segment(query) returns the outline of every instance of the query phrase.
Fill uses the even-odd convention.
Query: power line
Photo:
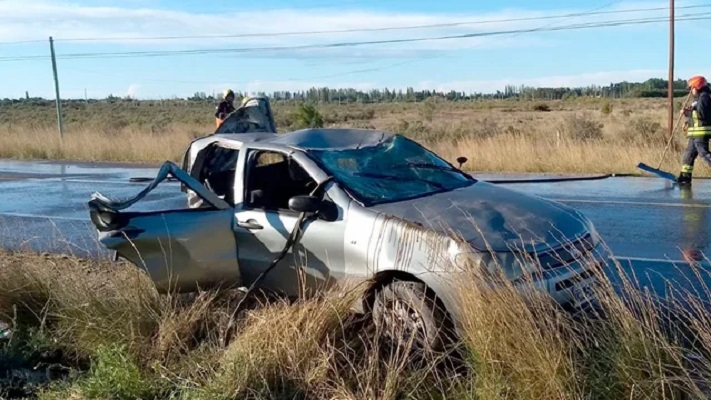
[[[618,14],[666,10],[667,8],[657,7],[655,8],[645,8],[610,11],[585,12],[545,16],[482,20],[464,21],[434,24],[404,26],[400,27],[359,28],[351,29],[311,31],[298,31],[263,33],[253,33],[222,35],[171,36],[143,37],[114,37],[92,38],[74,38],[62,39],[60,40],[66,42],[79,41],[106,41],[110,40],[137,41],[175,40],[198,39],[240,38],[263,37],[296,36],[341,33],[354,33],[411,30],[441,28],[494,23],[533,21],[566,18],[600,15]],[[704,4],[679,7],[676,9],[709,8],[711,4]]]
[[[378,71],[429,59],[433,59],[439,57],[437,55],[429,57],[419,58],[412,60],[402,61],[394,64],[378,67],[363,68],[342,73],[303,78],[295,78],[287,79],[288,82],[297,81],[306,81],[316,79],[325,79],[344,76],[353,74]],[[573,15],[562,20],[547,24],[539,27],[538,30],[552,26],[563,21],[575,18],[575,16],[583,14],[590,14],[616,4],[622,3],[625,0],[616,0],[611,2],[584,12]],[[141,79],[142,83],[146,81],[153,83],[205,84],[215,84],[215,82],[197,81],[173,80],[154,78]],[[83,70],[75,67],[73,70],[88,73],[97,73],[104,74],[104,72]],[[520,35],[520,33],[509,36],[509,39]],[[249,81],[239,83],[249,83]],[[494,39],[493,43],[498,42]]]
[[[469,33],[465,34],[412,38],[390,39],[350,42],[343,42],[323,44],[314,44],[287,46],[258,47],[216,49],[164,50],[121,52],[71,53],[57,56],[58,59],[85,59],[108,58],[138,58],[176,56],[217,54],[265,52],[273,52],[340,48],[373,45],[411,43],[428,41],[457,40],[493,36],[551,31],[560,31],[647,24],[667,21],[666,17],[633,19],[593,22],[553,27]],[[32,55],[30,56],[0,57],[0,62],[15,61],[44,60],[49,57],[45,55]],[[680,15],[676,21],[711,20],[710,13]]]
[[[440,57],[437,55],[426,57],[392,64],[384,66],[350,71],[342,73],[310,78],[308,79],[325,79],[345,76],[353,74],[368,72],[374,72],[422,61],[434,59]],[[616,4],[622,3],[625,0],[615,0],[601,6],[590,9],[580,14],[589,15]],[[560,21],[556,21],[539,27],[535,30],[538,31],[553,26],[560,22],[576,18],[576,16],[572,16],[565,18]],[[510,39],[521,35],[523,33],[516,33],[507,37]],[[495,39],[493,43],[497,42]],[[499,39],[499,41],[504,39]]]
[[[403,61],[385,66],[377,67],[363,68],[342,73],[308,77],[304,78],[294,78],[288,79],[285,81],[290,82],[307,81],[317,79],[325,79],[345,76],[360,73],[380,71],[391,68],[405,65],[425,60],[438,58],[440,56],[436,55],[435,56],[420,58],[412,60]],[[580,15],[589,15],[598,11],[623,2],[625,0],[615,0],[601,6],[590,9],[582,13],[575,14],[565,18],[560,21],[556,21],[539,27],[534,30],[536,31],[553,26],[563,21],[573,19]],[[197,82],[175,81],[173,82],[186,83],[208,83],[212,84],[215,82]],[[509,39],[520,35],[523,33],[518,33],[508,36]],[[496,43],[498,40],[495,40],[489,43]],[[246,84],[250,82],[242,82]]]
[[[39,40],[41,39],[36,39],[38,40],[32,40],[12,41],[0,42],[0,45],[16,45],[27,44],[42,43],[46,43],[46,39]]]
[[[343,33],[357,33],[427,29],[510,22],[519,22],[558,19],[566,19],[578,17],[601,15],[612,15],[656,11],[664,11],[668,8],[657,7],[653,8],[643,8],[608,11],[597,11],[599,8],[592,11],[544,16],[501,19],[477,20],[461,21],[446,23],[389,27],[363,28],[331,30],[274,32],[270,33],[251,33],[220,35],[165,36],[143,37],[84,37],[60,39],[56,39],[57,42],[87,42],[119,40],[124,41],[145,41],[178,40],[213,39],[273,37],[294,36],[300,36]],[[699,4],[694,5],[675,7],[679,9],[687,9],[710,8],[711,4]],[[0,45],[44,42],[44,40],[29,40],[17,42],[0,42]]]

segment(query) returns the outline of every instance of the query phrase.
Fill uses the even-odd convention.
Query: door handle
[[[240,227],[251,230],[259,230],[263,229],[263,226],[258,223],[253,219],[250,219],[246,221],[238,221],[237,224]]]

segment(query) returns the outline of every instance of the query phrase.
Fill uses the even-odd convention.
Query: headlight
[[[455,256],[455,263],[458,268],[481,268],[484,272],[496,276],[499,272],[503,272],[505,277],[509,280],[513,281],[522,277],[528,272],[532,272],[534,269],[533,265],[526,261],[522,260],[513,253],[509,252],[495,253],[481,252],[479,253],[462,253]]]
[[[524,261],[519,258],[513,253],[508,252],[506,253],[496,253],[496,264],[491,267],[494,268],[501,268],[507,279],[514,281],[524,276],[525,272],[529,270],[530,266]]]

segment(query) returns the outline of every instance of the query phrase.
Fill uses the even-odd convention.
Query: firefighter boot
[[[691,185],[692,177],[691,173],[687,172],[681,172],[677,179],[677,183],[681,185]]]

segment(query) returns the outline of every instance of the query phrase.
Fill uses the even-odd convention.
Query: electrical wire
[[[427,57],[423,57],[412,60],[390,64],[385,66],[344,72],[345,73],[333,74],[327,76],[313,77],[307,79],[326,79],[340,77],[360,73],[382,71],[387,69],[434,59],[441,57],[438,54]],[[624,2],[624,0],[615,0],[611,2],[585,11],[577,14],[572,14],[568,17],[558,21],[543,25],[535,29],[535,31],[539,31],[543,29],[548,28],[567,20],[574,19],[581,15],[591,15],[611,6]],[[522,33],[516,33],[497,40],[490,41],[486,44],[490,45],[505,39],[511,39],[524,34]]]
[[[441,28],[511,22],[519,22],[555,19],[566,19],[580,17],[600,15],[612,15],[666,10],[669,8],[655,7],[653,8],[643,8],[608,11],[590,11],[544,16],[501,19],[478,20],[462,21],[446,23],[404,26],[348,29],[311,31],[295,31],[264,33],[252,33],[217,35],[167,36],[141,37],[95,37],[59,38],[55,38],[55,42],[85,42],[108,41],[150,41],[173,40],[215,39],[238,38],[278,37],[287,36],[300,36],[343,33],[359,33],[393,31],[426,29]],[[677,10],[687,9],[710,8],[711,4],[699,4],[693,5],[676,7]],[[0,45],[13,44],[36,43],[42,42],[46,40],[28,40],[13,42],[0,42]]]
[[[553,27],[483,32],[413,38],[387,39],[351,42],[343,42],[320,44],[313,44],[286,46],[258,47],[211,49],[165,50],[115,52],[73,53],[56,55],[58,60],[77,59],[135,58],[218,54],[237,54],[259,52],[274,52],[342,48],[373,45],[410,43],[431,41],[456,40],[503,35],[518,34],[538,32],[565,31],[586,29],[648,24],[669,21],[666,17],[647,18],[593,22]],[[0,62],[38,60],[49,59],[48,55],[33,55],[29,56],[0,57]],[[695,21],[711,19],[710,13],[680,15],[676,21]]]

